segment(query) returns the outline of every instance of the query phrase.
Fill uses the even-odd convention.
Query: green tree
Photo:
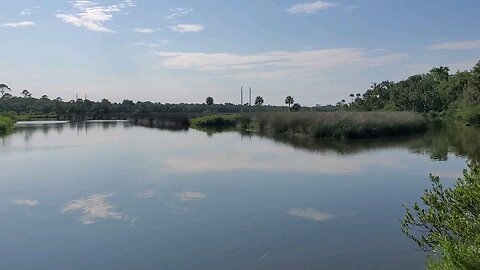
[[[21,93],[24,97],[25,98],[31,98],[32,96],[32,94],[26,89],[24,89]]]
[[[438,82],[445,81],[449,79],[449,73],[450,69],[447,67],[439,66],[441,67],[436,67],[432,68],[429,72],[430,75],[434,77],[434,81]]]
[[[262,106],[264,103],[264,101],[263,97],[259,96],[257,96],[255,100],[255,105],[258,106]]]
[[[291,96],[287,96],[285,99],[285,104],[287,104],[290,109],[291,106],[294,102],[294,98]]]
[[[480,166],[475,163],[470,163],[468,170],[464,170],[463,175],[452,188],[444,188],[437,176],[429,176],[432,186],[431,190],[426,190],[422,198],[422,207],[417,202],[411,208],[406,208],[406,215],[402,223],[402,231],[418,245],[424,251],[428,252],[429,258],[429,268],[434,269],[465,270],[480,269]]]
[[[214,104],[214,99],[211,97],[207,97],[206,99],[206,103],[209,107],[210,106]]]
[[[471,72],[472,76],[470,78],[464,97],[466,102],[472,104],[472,103],[476,103],[476,104],[480,103],[480,60],[472,70]]]
[[[11,89],[5,84],[0,84],[0,97],[2,97],[3,98],[5,94],[11,91]]]
[[[300,111],[301,107],[302,106],[298,103],[295,103],[290,109],[290,111],[295,112],[296,112]]]

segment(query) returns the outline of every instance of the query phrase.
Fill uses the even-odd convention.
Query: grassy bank
[[[190,119],[190,123],[192,127],[198,127],[202,128],[209,127],[233,127],[237,125],[240,121],[242,117],[240,115],[234,114],[227,114],[225,115],[211,115],[200,117]]]
[[[427,130],[426,122],[422,116],[411,112],[311,112],[309,113],[268,113],[255,115],[254,120],[258,130],[263,133],[283,134],[287,136],[302,136],[314,138],[342,138],[346,139],[359,138],[371,138],[403,135],[416,133]]]
[[[7,133],[8,131],[12,129],[16,121],[12,118],[7,116],[4,116],[0,115],[0,135],[3,134]]]
[[[250,131],[269,136],[299,137],[316,139],[331,138],[347,139],[360,138],[372,138],[394,136],[418,133],[426,130],[427,127],[425,118],[418,114],[410,112],[300,112],[296,113],[284,112],[276,113],[234,114],[202,115],[191,115],[183,114],[183,117],[152,116],[150,121],[156,121],[172,123],[179,123],[183,126],[190,127],[201,130],[226,128],[244,131]]]

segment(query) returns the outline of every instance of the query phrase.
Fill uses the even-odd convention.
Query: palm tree
[[[26,89],[24,89],[21,93],[24,97],[25,98],[31,98],[32,96],[32,94]]]
[[[210,106],[214,104],[214,99],[211,97],[207,97],[206,100],[206,104]]]
[[[285,99],[285,104],[287,104],[290,109],[291,106],[294,102],[294,98],[291,96],[287,96]]]
[[[263,97],[259,96],[257,96],[255,100],[255,105],[258,106],[262,106],[264,103],[264,101]]]
[[[354,96],[353,92],[352,94],[348,95],[351,97],[352,102],[353,102]]]

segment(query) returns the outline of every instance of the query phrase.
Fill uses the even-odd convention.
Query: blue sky
[[[347,0],[343,1],[261,0],[230,1],[222,0],[130,0],[64,1],[2,0],[0,12],[0,82],[9,85],[17,94],[23,89],[29,89],[35,97],[46,94],[53,98],[59,96],[70,100],[76,93],[87,94],[90,99],[108,98],[113,101],[127,99],[166,102],[204,102],[206,96],[213,96],[216,102],[239,103],[239,86],[252,87],[254,96],[261,95],[268,104],[281,104],[286,95],[291,95],[302,104],[309,105],[334,103],[352,93],[364,92],[373,82],[402,79],[411,74],[427,72],[432,66],[447,65],[454,70],[471,68],[480,58],[480,0],[436,0]]]

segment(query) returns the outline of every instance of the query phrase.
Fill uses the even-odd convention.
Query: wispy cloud
[[[156,30],[157,29],[149,28],[133,28],[133,31],[139,33],[150,34],[155,32]]]
[[[312,14],[317,12],[321,10],[325,10],[331,8],[339,6],[339,4],[338,3],[322,1],[316,1],[312,2],[298,3],[287,9],[287,12],[296,14],[303,13]]]
[[[10,201],[11,204],[19,206],[35,206],[39,204],[40,203],[36,200],[29,200],[21,199],[18,199]]]
[[[186,15],[193,12],[193,9],[176,8],[174,9],[170,9],[171,14],[168,15],[164,17],[165,19],[169,20],[174,18],[177,17],[185,16]]]
[[[206,198],[206,194],[198,192],[183,192],[181,193],[176,193],[175,196],[176,196],[182,201],[194,201],[201,200],[205,198]]]
[[[330,214],[326,212],[320,212],[312,208],[292,208],[287,211],[289,215],[302,218],[307,219],[313,220],[319,222],[330,220],[336,218]]]
[[[300,51],[275,51],[263,53],[244,55],[229,53],[201,53],[179,52],[153,52],[162,58],[161,64],[166,68],[179,69],[194,69],[204,71],[237,71],[241,70],[249,73],[258,75],[266,72],[276,75],[285,74],[286,71],[316,72],[341,68],[362,67],[379,66],[389,64],[405,59],[408,55],[401,53],[387,53],[377,50],[373,51],[357,48],[338,48],[334,49],[327,49]]]
[[[139,42],[131,43],[136,46],[141,46],[149,48],[158,48],[166,46],[170,44],[169,40],[160,40],[160,41],[155,43],[149,42]]]
[[[132,0],[125,0],[125,4],[128,6],[132,7],[136,6],[135,2]]]
[[[108,32],[113,33],[114,31],[104,26],[104,23],[111,20],[113,18],[113,14],[119,12],[129,6],[131,7],[135,5],[133,1],[126,1],[118,4],[106,6],[101,6],[94,2],[87,0],[76,0],[72,5],[78,12],[74,14],[70,14],[60,13],[55,16],[60,19],[66,23],[71,24],[78,27],[84,27],[88,29],[93,31],[104,32]]]
[[[88,198],[70,201],[62,210],[64,212],[78,211],[82,213],[80,220],[83,224],[94,224],[96,219],[110,219],[127,220],[128,218],[124,213],[116,212],[113,205],[105,200],[114,194],[96,194],[89,197]]]
[[[360,8],[360,5],[347,5],[349,6],[345,6],[344,9],[348,11],[353,10]]]
[[[170,29],[176,32],[182,33],[193,32],[200,32],[206,29],[205,28],[203,25],[195,24],[179,24],[175,26],[170,26]]]
[[[465,50],[476,49],[480,49],[480,40],[468,40],[470,41],[451,42],[435,44],[428,46],[427,45],[427,49],[432,50]]]
[[[33,13],[32,10],[27,8],[27,9],[22,10],[19,14],[23,16],[27,15],[31,15]]]
[[[34,22],[30,21],[21,21],[19,22],[5,23],[1,25],[2,27],[13,28],[23,27],[34,26],[35,24]]]

